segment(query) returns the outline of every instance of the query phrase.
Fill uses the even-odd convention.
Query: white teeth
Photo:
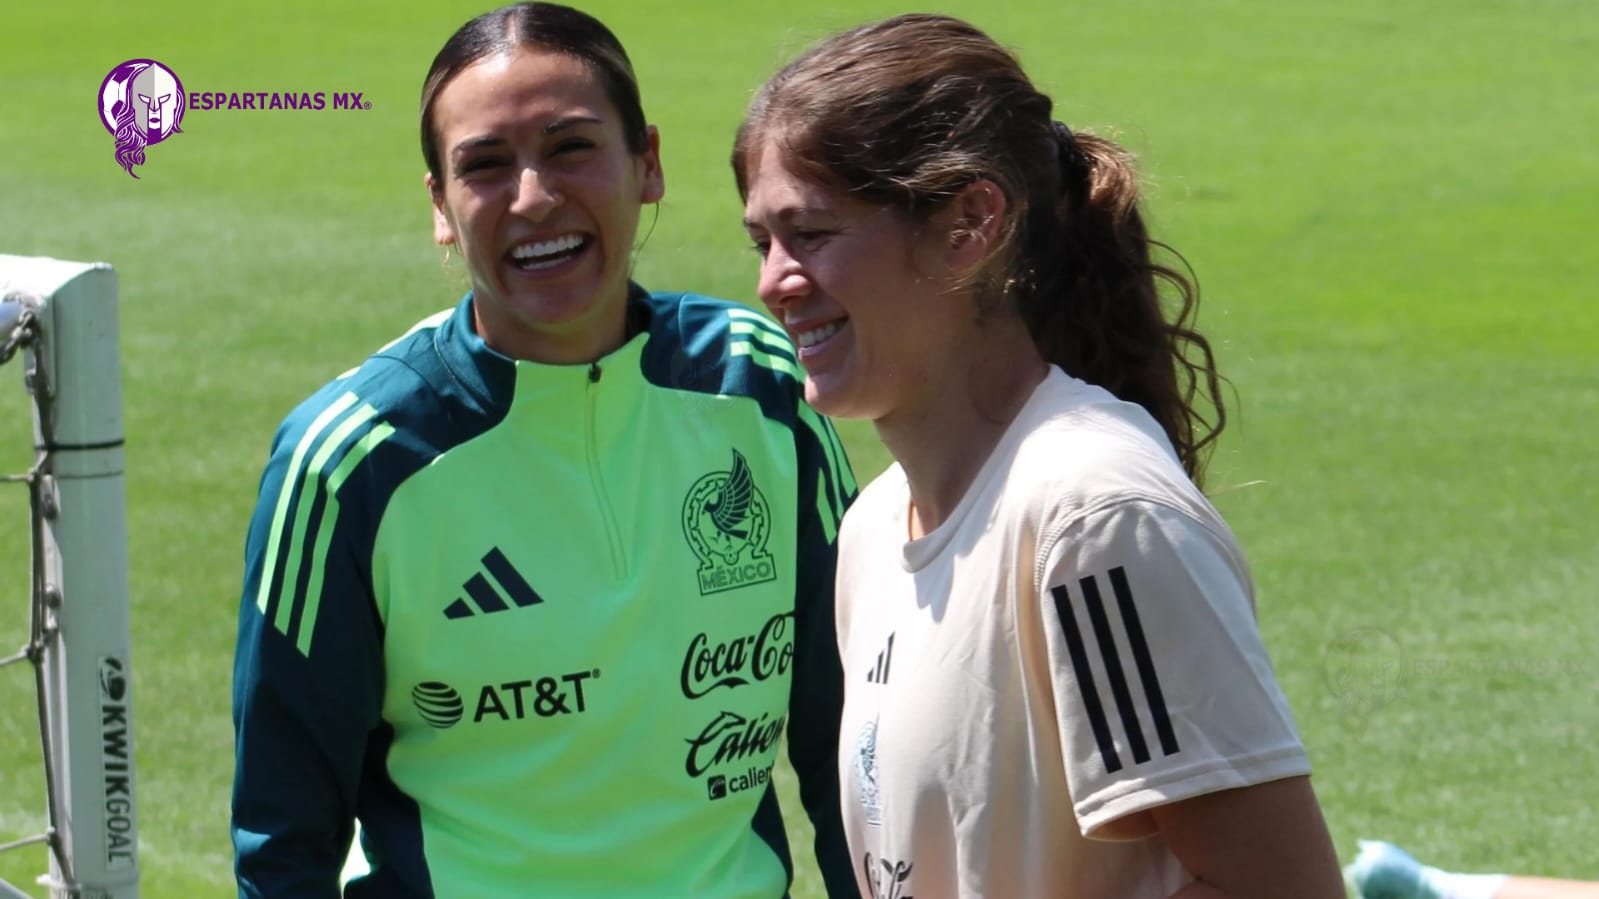
[[[511,254],[517,261],[527,261],[567,252],[577,248],[583,244],[584,240],[580,235],[570,234],[551,240],[522,244],[513,248]]]
[[[809,331],[803,332],[797,335],[799,346],[804,349],[818,344],[837,333],[842,328],[842,322],[835,321]]]

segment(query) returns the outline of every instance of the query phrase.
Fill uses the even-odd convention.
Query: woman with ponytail
[[[896,463],[864,491],[841,524],[836,612],[847,694],[839,753],[845,828],[864,897],[1051,899],[1331,899],[1342,895],[1336,859],[1309,779],[1309,764],[1255,624],[1252,581],[1233,535],[1196,484],[1225,417],[1210,345],[1192,326],[1197,291],[1180,271],[1160,263],[1143,218],[1130,156],[1114,143],[1064,126],[1009,52],[973,26],[944,16],[908,14],[826,39],[779,72],[755,96],[731,157],[761,267],[758,293],[795,339],[809,403],[824,414],[872,420]]]

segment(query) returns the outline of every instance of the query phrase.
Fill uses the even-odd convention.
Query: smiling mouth
[[[796,342],[799,348],[806,349],[821,344],[840,331],[847,320],[837,320],[825,324],[819,327],[796,334]]]
[[[591,241],[588,237],[575,234],[568,234],[554,239],[524,243],[513,247],[506,255],[507,261],[514,267],[525,272],[537,271],[554,267],[579,255],[588,247]]]

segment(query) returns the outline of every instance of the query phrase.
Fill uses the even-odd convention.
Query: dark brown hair
[[[441,169],[432,114],[434,101],[443,86],[462,70],[479,60],[523,47],[537,47],[577,57],[590,66],[603,83],[609,100],[617,108],[629,150],[637,156],[648,151],[647,125],[641,104],[636,77],[624,48],[612,32],[596,19],[570,7],[544,1],[512,4],[475,17],[455,32],[437,54],[424,82],[421,98],[421,143],[428,170],[436,182],[441,181]]]
[[[1191,326],[1198,302],[1197,286],[1182,270],[1153,260],[1156,249],[1181,257],[1149,236],[1140,207],[1132,155],[1109,139],[1071,132],[1052,120],[1052,100],[1033,86],[1015,56],[977,28],[951,17],[913,13],[866,25],[822,41],[776,74],[758,92],[736,138],[731,161],[741,196],[746,198],[753,167],[766,141],[776,141],[788,166],[800,177],[903,212],[920,223],[979,178],[998,184],[1009,202],[999,238],[982,281],[985,303],[999,298],[1014,303],[1042,355],[1065,371],[1144,407],[1164,429],[1191,478],[1201,481],[1206,455],[1226,421],[1219,379],[1209,342]],[[1161,284],[1173,293],[1173,314],[1168,318],[1162,303]]]

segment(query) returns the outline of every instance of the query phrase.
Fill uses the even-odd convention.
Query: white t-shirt
[[[840,749],[844,823],[862,894],[870,899],[1164,899],[1191,879],[1158,834],[1116,841],[1095,839],[1096,830],[1127,815],[1205,793],[1309,773],[1309,765],[1255,624],[1251,578],[1227,525],[1185,474],[1158,425],[1140,408],[1052,368],[1013,422],[948,520],[923,538],[908,543],[909,491],[903,470],[894,465],[865,489],[841,525],[836,618],[847,689]]]

